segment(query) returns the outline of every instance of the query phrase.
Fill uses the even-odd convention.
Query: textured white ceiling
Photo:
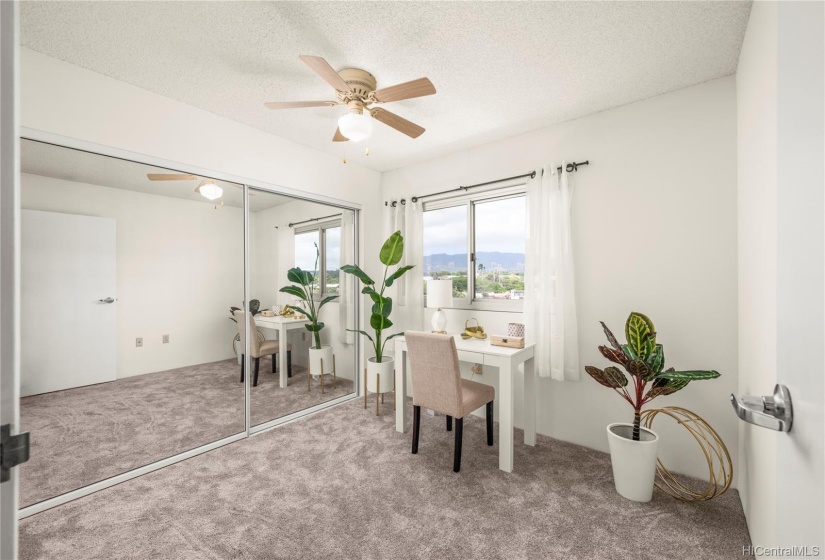
[[[147,173],[178,173],[179,171],[155,167],[135,162],[24,139],[21,143],[21,172],[70,181],[134,191],[168,197],[201,202],[208,205],[221,204],[242,208],[243,202],[242,185],[223,181],[216,181],[223,189],[223,196],[215,202],[207,200],[194,190],[202,179],[179,181],[150,181],[147,177]],[[250,210],[255,212],[296,200],[286,196],[262,192],[256,192],[250,199]]]
[[[360,2],[332,2],[22,2],[21,7],[21,42],[29,48],[295,141],[384,171],[735,73],[751,2]],[[377,122],[367,158],[363,144],[330,142],[343,107],[269,111],[262,104],[269,101],[333,99],[333,90],[298,59],[299,53],[325,57],[336,70],[358,66],[376,75],[379,88],[427,75],[434,82],[438,95],[389,104],[386,108],[425,127],[428,131],[415,141]]]

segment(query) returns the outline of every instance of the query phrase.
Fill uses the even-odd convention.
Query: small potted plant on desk
[[[690,381],[717,378],[720,374],[716,371],[675,371],[672,367],[664,371],[665,359],[662,345],[656,342],[656,332],[652,321],[642,313],[632,312],[627,320],[625,330],[627,343],[621,345],[605,323],[601,323],[610,346],[599,346],[600,353],[610,361],[620,365],[627,371],[633,381],[633,387],[628,390],[628,377],[614,365],[603,369],[586,366],[587,373],[603,386],[613,389],[634,408],[634,423],[611,423],[607,429],[615,486],[618,493],[628,499],[640,502],[651,501],[657,456],[658,435],[650,429],[640,427],[642,407],[656,397],[672,394],[686,387]]]
[[[400,231],[396,231],[384,242],[378,258],[384,266],[383,279],[379,290],[375,282],[361,269],[355,265],[343,265],[341,271],[355,276],[365,285],[361,293],[369,295],[373,302],[370,324],[375,337],[363,330],[347,329],[359,333],[369,339],[374,349],[374,357],[369,358],[365,374],[365,409],[367,400],[367,391],[376,393],[376,416],[379,412],[379,395],[391,391],[390,387],[394,387],[394,357],[384,355],[386,342],[404,333],[396,333],[384,338],[384,330],[393,326],[389,318],[392,310],[392,299],[384,294],[386,289],[413,267],[412,265],[401,266],[390,275],[389,268],[398,264],[403,257],[403,238]]]
[[[314,295],[317,278],[318,263],[320,253],[316,242],[316,257],[314,271],[305,271],[297,267],[288,270],[287,277],[293,284],[281,288],[280,292],[289,294],[301,300],[304,304],[306,316],[309,321],[304,327],[312,334],[312,343],[309,350],[309,373],[307,377],[307,383],[308,391],[311,390],[311,376],[319,376],[322,392],[324,391],[323,374],[332,373],[334,386],[337,382],[335,368],[335,362],[332,345],[321,345],[320,331],[325,327],[324,323],[318,320],[320,311],[323,306],[338,297],[337,295],[327,296],[316,303]],[[286,345],[286,340],[281,342]]]

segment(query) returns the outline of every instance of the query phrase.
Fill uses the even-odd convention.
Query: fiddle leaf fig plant
[[[392,298],[383,295],[387,287],[391,287],[393,283],[414,267],[410,265],[400,267],[390,274],[389,271],[390,267],[399,264],[403,256],[404,241],[400,231],[396,231],[384,243],[379,254],[379,260],[384,266],[383,279],[379,290],[374,281],[359,267],[355,265],[344,265],[339,269],[358,278],[365,285],[361,293],[369,295],[373,302],[372,311],[370,318],[370,326],[374,332],[374,338],[364,330],[347,329],[353,332],[357,332],[369,339],[374,349],[376,362],[382,362],[385,346],[388,341],[404,333],[396,333],[385,338],[382,333],[393,325],[389,318],[393,307]]]
[[[641,408],[656,397],[672,394],[686,387],[690,381],[718,378],[719,372],[712,370],[699,370],[677,371],[673,368],[664,369],[665,363],[663,345],[657,343],[655,327],[649,317],[637,312],[632,312],[626,321],[625,330],[626,344],[621,344],[607,326],[601,321],[609,346],[599,346],[600,353],[610,361],[623,367],[633,381],[633,386],[629,388],[629,379],[618,367],[612,366],[602,369],[591,366],[585,366],[586,372],[601,385],[613,389],[634,408],[634,417],[632,438],[635,442],[640,440]]]
[[[313,271],[305,271],[298,267],[288,269],[287,278],[295,284],[282,287],[279,291],[296,297],[305,302],[306,306],[306,315],[310,322],[304,327],[313,334],[314,349],[321,349],[320,331],[324,328],[325,324],[318,319],[321,308],[338,297],[337,295],[328,296],[316,302],[313,296],[317,279],[320,252],[317,243],[315,243],[316,257]]]

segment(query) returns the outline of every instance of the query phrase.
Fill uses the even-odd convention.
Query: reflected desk
[[[282,316],[264,317],[259,314],[254,317],[255,323],[258,328],[274,330],[278,331],[278,340],[280,345],[279,358],[280,388],[286,388],[288,381],[287,357],[288,341],[287,334],[289,330],[300,328],[305,331],[303,326],[309,322],[309,319],[300,319],[286,318]]]
[[[528,344],[522,349],[494,346],[487,340],[470,339],[464,340],[458,335],[454,335],[459,361],[484,364],[499,369],[499,385],[495,400],[499,413],[499,469],[512,473],[513,465],[514,433],[514,412],[515,404],[514,379],[520,364],[524,364],[524,444],[535,446],[536,434],[536,401],[534,359],[534,344]],[[407,412],[406,401],[406,356],[407,348],[405,338],[399,337],[395,339],[396,379],[396,431],[405,433]]]

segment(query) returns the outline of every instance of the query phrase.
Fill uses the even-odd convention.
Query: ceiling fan
[[[223,194],[223,188],[219,186],[214,179],[202,178],[195,175],[179,173],[148,173],[147,178],[151,181],[188,181],[202,179],[200,183],[196,186],[195,191],[204,197],[211,201],[220,198]],[[232,185],[238,188],[244,188],[240,185]],[[251,192],[249,196],[254,196]]]
[[[435,88],[427,77],[376,90],[377,82],[372,74],[362,69],[350,68],[336,72],[325,59],[316,56],[302,55],[298,57],[336,90],[337,101],[268,102],[264,105],[271,109],[281,109],[346,105],[349,112],[340,118],[332,142],[344,142],[350,140],[356,142],[369,138],[372,132],[372,119],[375,119],[413,138],[417,138],[425,132],[424,128],[380,107],[371,107],[373,105],[414,98],[435,94]]]

